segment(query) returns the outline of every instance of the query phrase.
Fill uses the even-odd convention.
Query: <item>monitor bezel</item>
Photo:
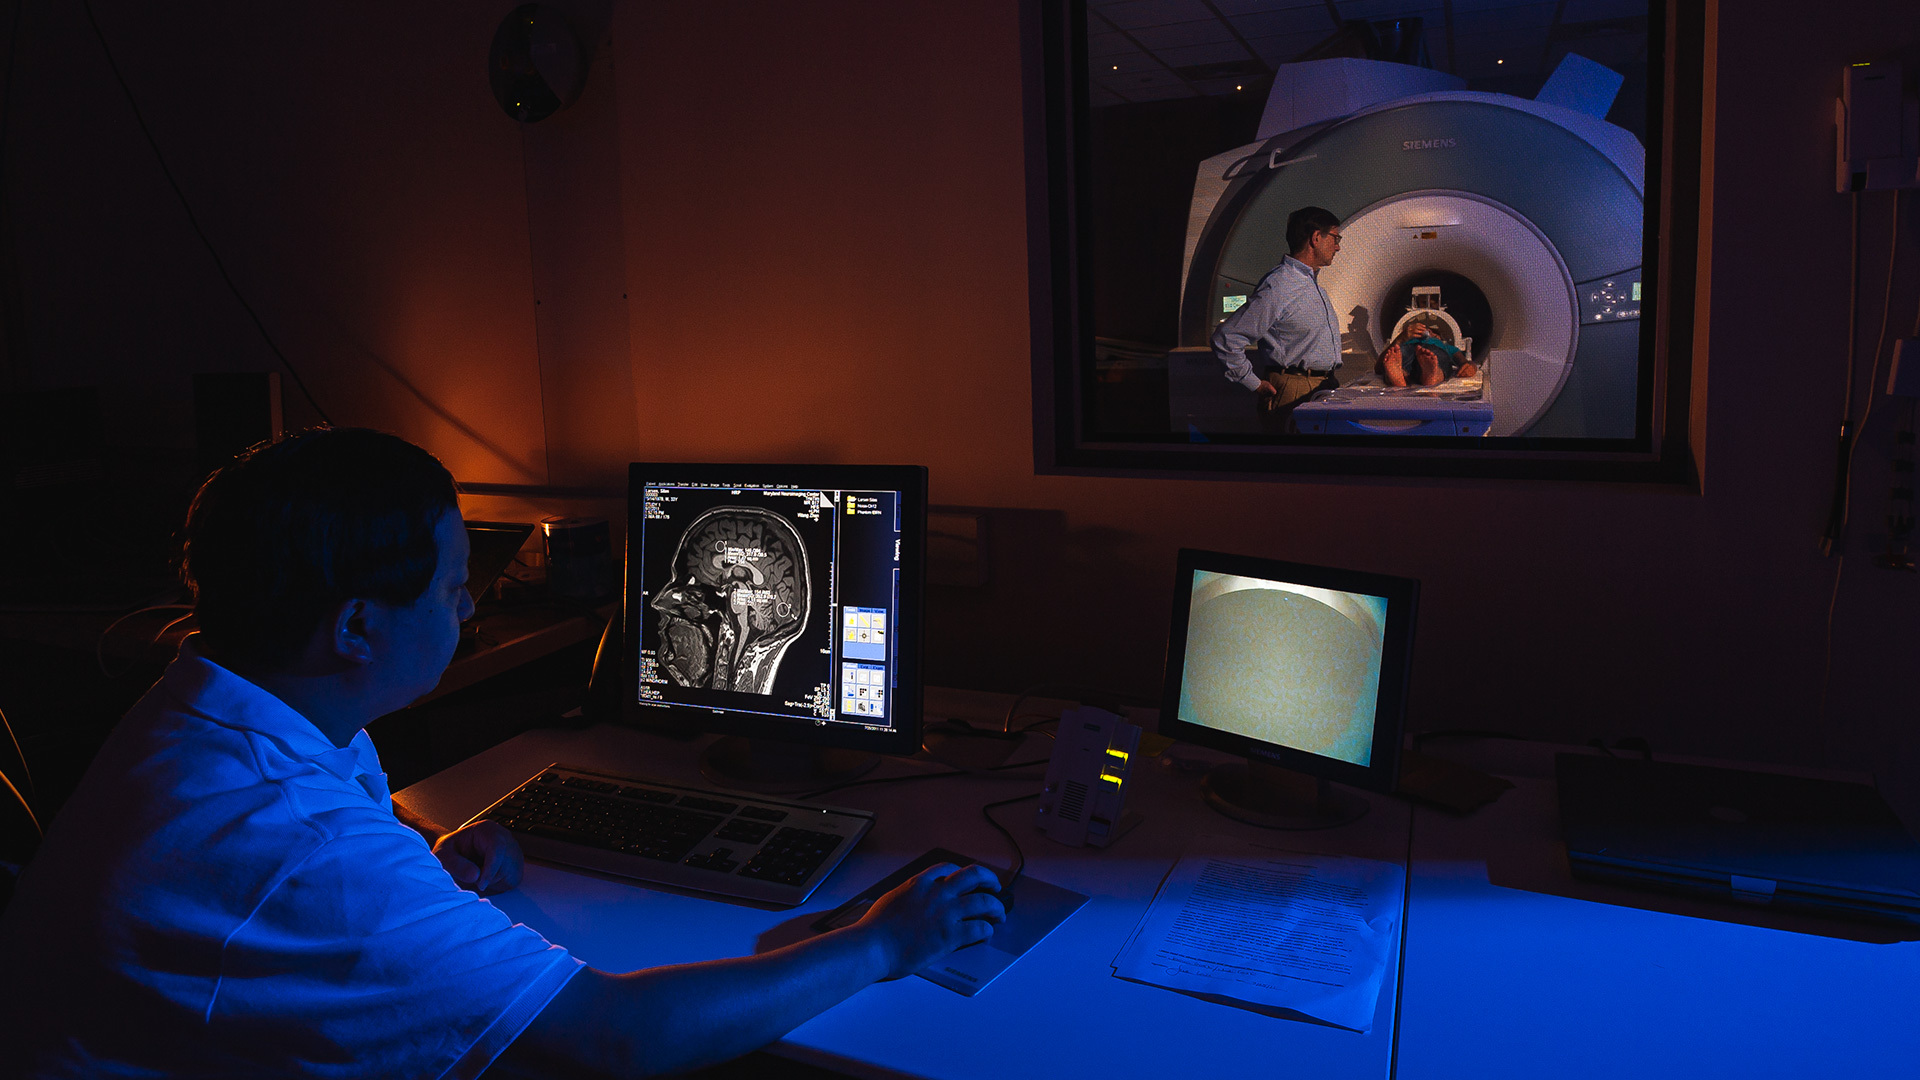
[[[1397,783],[1412,651],[1412,635],[1420,583],[1408,578],[1195,549],[1183,548],[1178,553],[1172,618],[1168,641],[1158,731],[1163,736],[1372,791],[1391,792]],[[1178,710],[1191,608],[1192,578],[1196,570],[1277,581],[1386,598],[1388,606],[1384,630],[1373,746],[1368,765],[1363,766],[1179,719]]]
[[[732,463],[642,462],[629,465],[627,553],[622,591],[621,717],[634,726],[700,732],[904,756],[919,751],[922,731],[927,469],[916,465],[820,465]],[[895,617],[898,680],[892,729],[874,732],[851,724],[814,725],[766,717],[745,716],[686,705],[642,706],[638,698],[638,652],[645,588],[631,566],[640,534],[636,515],[643,512],[645,486],[662,481],[705,483],[785,484],[824,490],[898,490],[902,500],[900,610]]]

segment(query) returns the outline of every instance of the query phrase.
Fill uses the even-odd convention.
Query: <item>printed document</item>
[[[1404,868],[1392,863],[1294,852],[1252,843],[1220,840],[1188,852],[1171,871],[1135,932],[1113,963],[1117,977],[1267,1011],[1288,1011],[1363,1033],[1372,1028],[1377,1001],[1398,936],[1405,886]]]

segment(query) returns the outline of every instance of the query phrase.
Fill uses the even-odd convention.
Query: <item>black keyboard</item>
[[[475,817],[499,822],[515,833],[528,856],[646,881],[789,906],[801,904],[872,826],[873,815],[866,811],[827,807],[613,776],[557,764],[548,767]]]

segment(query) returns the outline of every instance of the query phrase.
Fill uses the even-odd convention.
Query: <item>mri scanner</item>
[[[1198,169],[1189,220],[1180,312],[1180,346],[1168,358],[1173,429],[1204,433],[1259,430],[1243,389],[1227,381],[1206,343],[1215,326],[1253,293],[1262,277],[1288,254],[1285,233],[1288,214],[1303,206],[1322,206],[1344,222],[1342,251],[1319,279],[1346,322],[1339,387],[1295,408],[1294,421],[1303,433],[1629,438],[1636,432],[1645,152],[1635,135],[1604,120],[1623,78],[1597,63],[1570,53],[1534,99],[1465,90],[1457,76],[1398,63],[1340,58],[1281,66],[1254,142],[1208,159]],[[1480,375],[1427,387],[1387,387],[1373,373],[1375,359],[1408,320],[1436,301],[1456,339],[1467,339]]]

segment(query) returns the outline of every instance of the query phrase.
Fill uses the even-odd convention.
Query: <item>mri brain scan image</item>
[[[673,578],[656,592],[650,605],[658,621],[660,668],[678,685],[761,694],[770,694],[783,654],[806,628],[811,586],[805,546],[793,526],[775,513],[752,507],[723,505],[703,513],[683,533],[673,559]]]

